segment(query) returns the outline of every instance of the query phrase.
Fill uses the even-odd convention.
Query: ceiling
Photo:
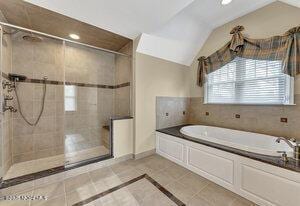
[[[226,6],[222,6],[219,0],[195,0],[176,15],[165,25],[151,32],[147,35],[143,34],[140,42],[138,46],[138,52],[169,60],[171,61],[189,66],[192,62],[199,51],[214,28],[215,28],[243,15],[247,14],[274,1],[272,0],[235,0],[230,4]]]
[[[133,39],[142,33],[147,33],[166,23],[169,20],[188,5],[194,1],[192,0],[118,0],[90,0],[86,1],[78,0],[26,0],[26,1],[57,12],[104,29],[127,37]]]
[[[21,0],[0,0],[0,9],[7,22],[15,25],[34,30],[72,40],[69,36],[70,33],[74,33],[80,36],[79,42],[114,51],[118,51],[132,40],[126,37],[113,33],[92,25],[74,19],[46,9],[40,7],[26,2]]]
[[[298,0],[279,0],[282,2],[289,4],[293,6],[298,7],[300,8],[300,1]]]
[[[109,31],[113,32],[131,39],[141,36],[138,46],[137,51],[143,53],[189,66],[213,29],[230,21],[251,12],[277,0],[233,0],[231,4],[224,6],[221,5],[221,0],[128,0],[91,0],[87,1],[77,0],[26,0],[26,1],[65,15]],[[281,0],[295,6],[300,6],[300,0]]]

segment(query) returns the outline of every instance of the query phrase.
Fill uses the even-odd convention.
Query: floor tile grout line
[[[143,174],[143,175],[137,177],[130,180],[119,185],[109,189],[105,191],[90,197],[84,200],[77,203],[73,204],[73,206],[82,206],[92,202],[98,199],[114,192],[132,184],[140,180],[145,179],[147,180],[172,201],[177,205],[180,206],[185,206],[185,204],[157,182],[147,174]],[[94,184],[93,182],[93,185],[95,188]]]
[[[190,200],[191,200],[199,194],[206,188],[211,184],[209,183],[207,183],[204,187],[193,195],[191,196]]]
[[[61,183],[63,188],[63,195],[60,195],[58,194],[49,198],[48,197],[46,201],[55,199],[61,196],[64,196],[65,202],[66,204],[66,197],[65,186],[64,179],[62,182],[54,182],[44,185],[43,185],[39,187],[34,187],[31,191],[32,194],[30,195],[34,196],[35,194],[36,189],[47,187],[54,184],[59,184]],[[34,205],[33,204],[33,201],[35,200],[30,200],[29,205],[30,206]],[[43,195],[38,195],[41,196]]]
[[[65,185],[65,179],[64,178],[62,182],[63,182],[64,198],[65,200],[65,205],[67,205],[67,197]]]
[[[180,180],[187,176],[188,174],[189,176],[189,172],[192,172],[194,175],[195,173],[191,171],[187,171],[186,173],[181,176],[177,178],[173,178],[173,180],[167,184],[165,185],[167,186],[171,184],[176,182],[177,183],[181,185],[182,186],[186,186],[184,184],[180,182]],[[197,194],[199,193],[197,192],[193,195],[191,196],[193,197]],[[162,172],[165,170],[160,171]],[[205,188],[207,186],[206,184]]]
[[[191,195],[190,199],[188,200],[190,200],[203,190],[207,185],[199,191],[194,193],[195,194]],[[173,181],[175,182],[182,186],[186,187],[186,185],[182,184],[184,183],[179,182],[179,178],[178,180]],[[181,178],[180,177],[180,179],[181,179]]]
[[[31,206],[32,205],[32,201],[34,200],[30,200],[28,205]],[[34,190],[31,191],[31,196],[33,196],[34,192]]]
[[[149,175],[145,174],[145,178],[151,183],[165,195],[177,205],[180,206],[185,206],[185,204],[180,200],[176,197],[170,192],[157,182],[152,178]]]
[[[94,189],[95,189],[95,190],[97,194],[97,189],[95,184],[93,180],[92,179],[90,172],[89,170],[88,172],[87,172],[90,180],[92,184]]]
[[[144,178],[146,174],[144,174],[140,176],[130,180],[117,186],[116,186],[105,191],[95,195],[91,197],[79,202],[75,204],[72,205],[74,206],[81,206],[87,204],[100,198],[105,196],[118,190],[129,185],[138,181]]]
[[[230,205],[234,205],[232,204],[236,202],[239,201],[239,197],[234,197]],[[243,198],[243,197],[242,196],[242,198]],[[246,200],[247,200],[247,199],[246,198]],[[252,206],[252,205],[251,204],[251,206]]]

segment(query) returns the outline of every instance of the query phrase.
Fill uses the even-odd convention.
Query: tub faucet
[[[277,143],[281,143],[279,142],[282,140],[287,144],[293,149],[294,157],[294,159],[298,161],[299,159],[300,161],[300,142],[298,142],[294,139],[292,139],[292,143],[293,142],[296,144],[292,144],[290,141],[283,137],[278,137],[276,140]]]

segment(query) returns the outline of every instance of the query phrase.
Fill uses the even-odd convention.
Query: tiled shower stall
[[[18,110],[17,112],[6,111],[1,113],[1,144],[2,150],[0,163],[1,167],[1,177],[7,179],[63,165],[75,163],[104,156],[111,156],[110,126],[110,118],[114,116],[131,116],[131,60],[132,44],[124,45],[122,52],[128,54],[127,56],[107,52],[93,48],[65,41],[7,27],[2,27],[1,32],[1,82],[8,81],[8,74],[10,73],[27,76],[27,80],[15,83],[20,105],[18,105],[14,89],[1,88],[1,96],[8,95],[14,98],[7,101],[8,105],[12,106]],[[44,84],[46,84],[45,107],[37,126],[29,126],[20,114],[20,109],[27,120],[33,122],[37,119],[42,108],[43,100]],[[1,98],[1,103],[4,104],[4,98]]]

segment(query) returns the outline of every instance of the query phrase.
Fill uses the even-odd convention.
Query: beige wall
[[[180,115],[182,107],[180,98],[163,98],[156,111],[155,102],[157,96],[170,97],[181,97],[190,96],[195,98],[189,99],[188,116],[187,122],[207,124],[263,133],[275,135],[291,136],[300,138],[300,136],[297,132],[297,124],[300,120],[300,113],[294,111],[300,111],[299,106],[241,106],[219,105],[203,105],[203,89],[196,85],[197,69],[197,63],[196,59],[200,56],[208,56],[229,41],[231,37],[229,33],[232,28],[237,25],[243,25],[245,28],[244,34],[252,38],[265,38],[283,34],[292,27],[299,25],[300,13],[300,9],[278,2],[276,2],[263,8],[235,20],[218,28],[213,31],[204,45],[190,68],[139,53],[135,53],[134,63],[134,76],[135,90],[134,94],[135,138],[135,154],[150,150],[155,147],[155,131],[156,121],[163,121],[156,124],[159,127],[174,125],[185,121]],[[164,115],[168,110],[183,121],[172,120]],[[296,77],[296,95],[300,93],[300,77]],[[175,109],[167,107],[168,102],[174,100]],[[280,117],[288,117],[288,123],[280,123]],[[235,114],[241,114],[241,119],[235,119]],[[294,99],[300,104],[298,95]],[[211,115],[205,116],[207,110]],[[138,40],[134,41],[137,45]]]
[[[114,158],[122,157],[123,156],[128,155],[132,155],[133,153],[133,119],[121,119],[119,120],[114,120],[113,123],[113,142]]]
[[[225,44],[231,39],[231,35],[229,34],[232,28],[238,25],[243,25],[246,29],[242,32],[247,36],[254,38],[266,38],[277,35],[281,35],[291,28],[300,25],[299,18],[300,20],[300,9],[280,2],[276,2],[237,19],[222,26],[215,29],[211,34],[201,49],[191,67],[190,80],[191,96],[196,97],[203,96],[203,89],[196,85],[197,69],[198,62],[197,59],[201,56],[208,56],[220,48]],[[296,86],[296,93],[299,94],[300,92],[300,77],[297,77]]]
[[[188,67],[178,64],[153,57],[136,52],[135,56],[134,75],[135,89],[134,96],[135,104],[134,108],[135,126],[135,154],[137,154],[154,149],[155,147],[156,111],[155,113],[156,105],[156,96],[163,96],[184,97],[189,96],[189,89],[187,75]]]
[[[191,96],[196,98],[191,98],[189,115],[190,114],[189,122],[194,123],[198,123],[255,132],[268,134],[278,136],[293,137],[300,139],[299,125],[300,117],[300,76],[296,77],[295,82],[295,102],[298,106],[253,106],[231,105],[203,105],[203,89],[196,85],[197,67],[197,61],[194,61],[190,71],[190,80]],[[276,2],[265,7],[222,26],[213,31],[199,53],[196,59],[200,56],[208,56],[229,41],[231,37],[229,33],[231,29],[237,25],[243,25],[245,28],[244,34],[252,38],[265,38],[277,35],[281,35],[291,28],[299,25],[300,13],[300,9],[278,2]],[[288,123],[279,122],[281,117],[288,118]],[[241,119],[235,118],[235,114],[241,114]],[[209,116],[204,115],[209,111]]]

